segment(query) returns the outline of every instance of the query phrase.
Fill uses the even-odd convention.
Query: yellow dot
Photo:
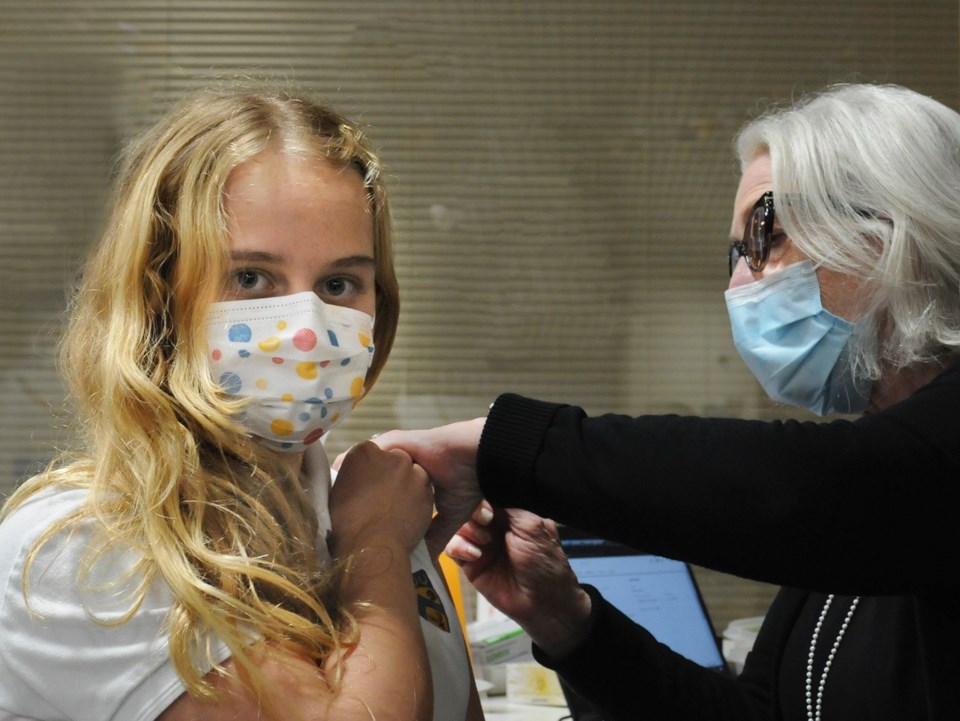
[[[289,393],[286,393],[281,396],[281,400],[285,402],[292,402],[293,400],[293,395]]]
[[[316,363],[312,362],[301,362],[296,367],[296,371],[299,376],[307,380],[311,380],[317,377]]]
[[[283,320],[282,320],[278,322],[277,327],[280,330],[284,330],[287,326],[287,322]]]
[[[256,386],[260,389],[262,390],[267,388],[268,386],[268,381],[265,379],[261,378],[256,381]]]
[[[271,337],[259,343],[258,342],[258,347],[265,352],[272,352],[277,350],[280,346],[280,339],[276,337]]]
[[[357,376],[359,377],[355,377],[351,384],[350,393],[353,398],[359,397],[363,392],[364,388],[363,384],[365,378]]]
[[[372,344],[372,339],[368,336],[360,332],[358,335],[361,345],[368,347]]]
[[[293,432],[293,426],[289,421],[282,419],[276,419],[271,422],[271,429],[274,434],[280,436],[284,436]]]

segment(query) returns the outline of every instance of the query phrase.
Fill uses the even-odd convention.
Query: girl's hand
[[[400,450],[383,451],[371,442],[364,442],[352,447],[343,458],[337,477],[330,494],[329,505],[333,530],[330,540],[330,549],[335,558],[375,545],[399,546],[408,552],[422,539],[430,523],[433,507],[433,493],[427,474],[421,467],[413,462],[408,454]]]
[[[477,418],[470,421],[458,422],[427,430],[411,431],[389,431],[371,439],[381,448],[402,450],[409,454],[417,464],[425,468],[435,489],[435,502],[437,514],[427,533],[428,546],[435,550],[443,548],[460,527],[467,521],[478,506],[482,496],[476,472],[477,451],[486,418]]]

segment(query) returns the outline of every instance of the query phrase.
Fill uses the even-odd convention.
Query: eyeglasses
[[[775,221],[774,200],[772,191],[768,191],[759,198],[753,207],[747,219],[742,241],[733,241],[730,245],[728,256],[728,269],[731,277],[741,256],[745,258],[749,268],[756,273],[763,270],[769,258]]]

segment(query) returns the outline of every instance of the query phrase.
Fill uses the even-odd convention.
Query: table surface
[[[487,721],[559,721],[563,719],[571,719],[567,707],[518,704],[508,702],[505,696],[491,696],[482,698],[482,704]]]

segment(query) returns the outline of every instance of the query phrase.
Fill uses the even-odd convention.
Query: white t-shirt
[[[134,583],[105,592],[95,585],[112,580],[136,560],[132,551],[111,550],[97,561],[84,588],[78,585],[76,576],[84,555],[95,536],[93,521],[76,527],[72,534],[59,534],[43,546],[31,569],[29,601],[37,615],[32,615],[25,604],[21,580],[25,558],[34,542],[49,525],[79,508],[87,496],[84,490],[51,489],[33,497],[0,524],[0,721],[152,721],[186,690],[170,660],[164,625],[172,597],[164,582],[153,583],[142,605],[129,621],[113,627],[96,623],[90,614],[107,621],[119,619],[131,606],[124,594]],[[456,611],[422,542],[411,556],[433,679],[435,721],[464,719],[470,692],[471,671]],[[319,443],[308,464],[324,539],[330,521],[326,506],[330,469]],[[215,641],[215,663],[229,658],[229,650],[220,640]]]
[[[78,587],[77,573],[94,533],[93,523],[84,523],[70,536],[61,533],[43,546],[31,569],[29,600],[38,617],[31,614],[25,603],[21,581],[25,558],[34,542],[49,525],[80,507],[87,494],[81,490],[52,490],[33,497],[0,525],[0,720],[27,719],[93,721],[152,721],[186,690],[173,668],[163,628],[172,597],[164,583],[152,585],[142,606],[128,622],[112,627],[96,624],[90,613],[104,620],[116,619],[130,607],[121,588],[109,593],[97,593],[92,586],[115,575],[115,570],[129,568],[134,554],[110,551],[95,565],[87,588]],[[229,657],[229,652],[220,644],[217,662]]]

